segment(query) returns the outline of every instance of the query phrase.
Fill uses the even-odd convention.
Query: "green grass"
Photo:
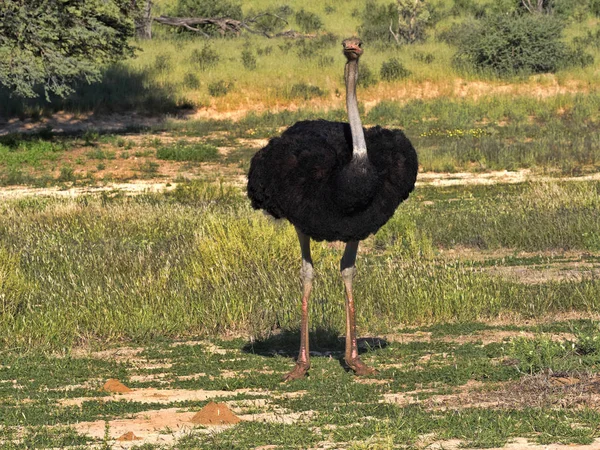
[[[305,414],[296,424],[245,420],[234,427],[204,434],[191,431],[177,441],[176,448],[248,448],[260,445],[277,445],[284,448],[303,448],[325,442],[348,448],[391,448],[395,445],[415,446],[425,436],[433,440],[458,439],[464,447],[500,447],[518,436],[538,443],[589,444],[596,436],[599,413],[585,404],[573,409],[553,401],[571,395],[569,389],[551,388],[522,394],[538,396],[552,394],[548,400],[533,407],[523,397],[512,407],[464,407],[459,405],[446,409],[431,409],[430,401],[441,395],[454,395],[473,381],[479,381],[481,387],[473,390],[473,398],[494,399],[516,388],[535,389],[536,379],[520,368],[529,363],[532,349],[553,348],[551,352],[541,351],[543,357],[531,372],[541,374],[569,360],[569,374],[596,371],[600,365],[599,350],[583,356],[567,342],[552,342],[543,333],[535,338],[483,345],[479,343],[459,343],[460,338],[483,326],[465,323],[463,329],[455,329],[451,336],[441,336],[429,342],[416,341],[408,343],[390,342],[363,352],[362,358],[382,371],[375,378],[379,383],[360,384],[353,375],[345,372],[338,361],[341,346],[328,346],[334,358],[313,356],[310,378],[291,383],[280,383],[280,376],[294,364],[289,358],[252,353],[245,339],[199,341],[194,344],[161,339],[149,345],[132,360],[124,359],[118,363],[89,356],[82,358],[47,356],[34,352],[24,355],[4,353],[6,367],[0,371],[0,382],[16,380],[22,389],[0,391],[0,439],[17,442],[11,448],[49,448],[64,445],[89,445],[93,440],[77,433],[69,426],[75,422],[125,418],[137,412],[177,407],[180,411],[197,411],[209,401],[184,401],[165,404],[112,400],[101,402],[91,397],[107,396],[96,388],[72,390],[66,388],[73,383],[89,383],[98,386],[108,377],[117,377],[133,388],[189,389],[228,390],[232,394],[218,399],[230,404],[249,399],[265,399],[266,405],[246,407],[246,413]],[[419,403],[411,405],[382,402],[386,394],[404,394]],[[163,376],[154,381],[131,383],[128,377],[151,373]],[[60,399],[83,397],[82,406],[61,406]],[[264,341],[264,348],[277,352],[280,343]],[[514,364],[498,364],[504,358],[517,359]],[[245,388],[255,392],[242,393],[235,390]],[[187,375],[197,375],[193,380],[186,380]],[[147,443],[145,448],[159,448]],[[400,367],[384,368],[400,363]]]
[[[270,39],[248,33],[240,38],[213,39],[211,47],[219,59],[215,64],[200,71],[195,55],[200,45],[206,44],[202,38],[192,33],[181,33],[155,23],[153,40],[135,42],[139,50],[136,57],[106,69],[103,80],[90,85],[83,81],[76,86],[76,93],[66,99],[52,98],[50,104],[43,99],[25,101],[11,97],[7,91],[0,92],[0,104],[4,106],[1,116],[39,119],[61,110],[76,114],[111,113],[134,110],[154,114],[172,114],[187,109],[212,106],[225,110],[240,109],[251,111],[258,105],[265,108],[295,105],[300,101],[312,108],[324,102],[341,106],[340,95],[343,91],[342,68],[344,62],[340,49],[341,39],[358,33],[366,3],[356,0],[349,0],[343,6],[333,3],[291,1],[286,4],[296,12],[301,9],[318,14],[324,25],[317,38],[312,40],[277,38]],[[411,89],[425,84],[434,86],[439,96],[460,96],[455,88],[458,80],[481,81],[499,84],[498,80],[474,71],[457,70],[452,64],[456,47],[441,41],[438,37],[453,24],[467,20],[471,14],[462,10],[457,18],[450,13],[452,1],[435,1],[435,18],[440,19],[428,33],[428,39],[421,43],[399,46],[365,42],[366,52],[362,60],[374,75],[368,88],[360,88],[359,98],[373,100],[395,96],[406,88]],[[529,86],[542,87],[551,86],[554,81],[563,88],[576,83],[583,90],[591,89],[596,77],[594,65],[560,71],[553,77],[516,78],[509,81],[527,91]],[[598,20],[589,16],[585,18],[568,18],[565,39],[569,42],[595,29]],[[411,74],[406,80],[381,81],[380,68],[391,58],[397,58]],[[242,5],[246,14],[283,6],[275,1],[256,0]],[[173,1],[155,7],[155,16],[172,10]],[[597,58],[600,54],[595,45],[589,45],[585,50]],[[298,27],[292,14],[286,29]],[[309,91],[303,88],[294,94],[294,85],[310,87]],[[256,64],[247,64],[251,58]]]
[[[0,205],[0,284],[5,292],[0,309],[0,341],[9,348],[56,348],[94,341],[136,340],[145,341],[160,336],[175,336],[193,333],[247,332],[264,337],[275,325],[292,331],[299,325],[298,249],[294,231],[287,223],[274,223],[251,209],[238,190],[222,185],[199,181],[180,184],[174,192],[130,198],[121,196],[83,197],[73,200],[25,199]],[[439,250],[457,247],[542,251],[569,249],[596,253],[600,247],[596,182],[555,182],[479,188],[420,189],[376,236],[366,240],[359,258],[356,285],[360,327],[375,332],[389,330],[401,323],[408,325],[492,318],[508,312],[528,317],[569,310],[592,311],[598,307],[600,284],[595,276],[527,285],[490,275],[477,264],[440,256]],[[312,327],[339,332],[344,328],[343,291],[338,272],[340,252],[322,244],[312,245],[318,276],[311,308]]]
[[[181,140],[172,145],[159,147],[156,153],[157,158],[163,160],[184,161],[203,162],[217,159],[218,155],[218,149],[212,145],[201,143],[191,143],[184,140]]]

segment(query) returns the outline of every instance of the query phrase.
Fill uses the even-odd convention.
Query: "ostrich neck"
[[[347,61],[345,68],[346,96],[346,104],[349,123],[351,130],[353,149],[353,159],[365,156],[367,150],[364,132],[359,114],[356,93],[356,89],[358,74],[358,59]]]

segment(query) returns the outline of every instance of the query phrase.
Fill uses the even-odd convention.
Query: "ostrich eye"
[[[358,45],[361,49],[362,47],[362,43],[361,41]]]

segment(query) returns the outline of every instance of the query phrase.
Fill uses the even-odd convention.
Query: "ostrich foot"
[[[283,377],[283,381],[285,382],[293,380],[301,379],[307,376],[310,365],[305,363],[298,362],[292,371],[288,373]]]
[[[359,357],[354,359],[344,360],[349,368],[354,371],[355,375],[360,376],[373,375],[377,375],[378,371],[368,366],[361,361]]]

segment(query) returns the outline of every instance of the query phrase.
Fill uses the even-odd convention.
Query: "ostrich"
[[[364,130],[360,120],[356,96],[359,59],[363,52],[361,39],[349,38],[342,42],[344,54],[347,60],[345,67],[346,103],[349,123],[320,120],[297,122],[255,154],[252,159],[248,177],[248,195],[254,208],[264,210],[275,218],[287,218],[294,226],[298,236],[302,256],[301,277],[303,287],[300,349],[295,368],[283,377],[285,381],[302,378],[307,375],[310,365],[308,330],[308,304],[314,273],[310,250],[310,240],[343,241],[346,245],[340,264],[341,276],[345,287],[346,317],[345,363],[358,375],[375,374],[375,370],[363,363],[359,357],[356,338],[355,311],[352,282],[356,272],[355,263],[359,242],[375,232],[387,222],[401,202],[407,198],[414,188],[418,168],[417,155],[412,145],[402,131],[384,129],[378,126]]]

